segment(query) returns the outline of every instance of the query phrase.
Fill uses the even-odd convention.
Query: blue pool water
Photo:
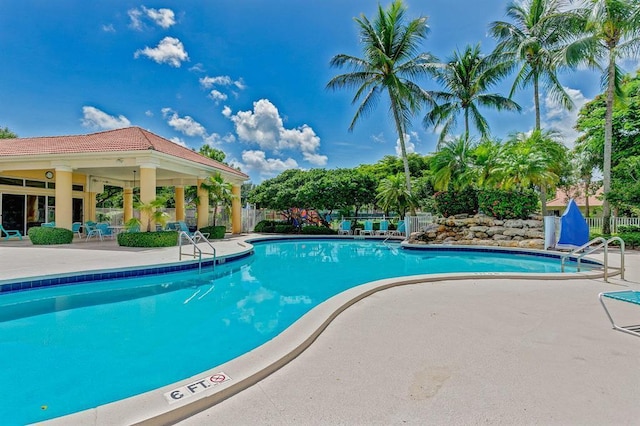
[[[0,295],[0,411],[3,424],[21,424],[43,420],[97,406],[166,385],[214,367],[241,355],[271,339],[319,303],[348,288],[374,280],[396,276],[453,272],[560,272],[560,261],[556,258],[473,251],[403,250],[397,244],[352,240],[289,240],[255,243],[255,255],[217,266],[214,272],[186,272],[48,288]],[[576,270],[570,265],[566,271]]]

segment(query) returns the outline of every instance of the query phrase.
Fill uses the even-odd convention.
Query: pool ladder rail
[[[608,240],[602,237],[597,237],[566,254],[562,255],[561,260],[561,271],[564,272],[565,263],[567,258],[576,257],[577,263],[577,271],[580,272],[582,258],[601,248],[604,248],[604,281],[608,283],[608,272],[609,268],[608,261],[608,250],[611,243],[615,241],[619,242],[620,246],[620,253],[621,257],[620,264],[620,276],[622,280],[625,280],[624,276],[625,268],[624,262],[625,242],[619,237],[611,237]]]
[[[189,256],[198,259],[198,264],[199,274],[202,270],[202,259],[203,255],[212,255],[213,257],[212,268],[215,267],[216,261],[216,250],[206,236],[197,230],[191,235],[184,231],[180,231],[178,236],[179,252],[179,260],[182,260],[182,256]],[[201,242],[204,242],[211,248],[212,252],[205,252],[197,245]],[[183,241],[188,241],[189,244],[185,246],[194,248],[192,253],[183,251]]]

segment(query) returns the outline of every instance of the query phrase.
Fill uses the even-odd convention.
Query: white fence
[[[610,217],[610,228],[612,233],[618,233],[618,226],[640,226],[640,217]],[[590,230],[597,232],[601,232],[603,224],[603,217],[590,217],[585,219],[589,226]]]
[[[423,214],[419,214],[416,216],[405,216],[406,235],[409,236],[413,232],[421,231],[423,229],[434,221],[432,214],[428,213]]]

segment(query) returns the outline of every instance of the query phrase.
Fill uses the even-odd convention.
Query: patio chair
[[[103,222],[96,224],[96,226],[100,231],[103,238],[113,238],[115,234],[114,234],[113,230],[110,226],[110,224]]]
[[[406,226],[405,221],[401,220],[400,220],[397,225],[396,230],[388,232],[392,235],[403,236],[406,234]]]
[[[71,229],[74,234],[77,234],[79,238],[82,238],[81,227],[82,227],[82,223],[80,222],[73,222],[72,225],[72,229]]]
[[[9,238],[16,237],[22,240],[22,235],[20,231],[16,230],[6,230],[0,223],[0,235],[1,237],[2,233],[6,234],[5,240],[8,240]]]
[[[185,232],[188,236],[193,238],[194,237],[194,233],[190,231],[190,230],[187,224],[183,221],[178,221],[174,223],[178,225],[177,226],[176,230]],[[200,233],[206,238],[208,238],[210,234],[208,233]]]
[[[366,220],[364,223],[364,228],[359,231],[360,236],[361,235],[365,235],[367,234],[369,235],[373,235],[374,232],[373,227],[373,222],[370,220]]]
[[[351,222],[348,220],[343,220],[340,225],[338,232],[339,235],[349,235],[352,233],[351,228]]]
[[[45,223],[43,223],[39,226],[44,227],[54,228],[55,226],[55,221],[51,222]]]
[[[101,229],[98,228],[96,222],[91,221],[87,221],[89,222],[86,222],[84,227],[86,235],[86,240],[88,241],[91,237],[95,237],[99,238],[102,242],[103,238],[101,230]]]
[[[389,230],[388,227],[389,223],[388,220],[381,220],[379,230],[374,233],[377,235],[385,235],[389,234]]]

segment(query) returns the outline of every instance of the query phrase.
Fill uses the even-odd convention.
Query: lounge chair
[[[381,220],[379,230],[374,233],[377,235],[387,235],[389,232],[388,226],[389,224],[388,220]]]
[[[633,304],[640,305],[640,291],[628,290],[619,291],[605,292],[599,294],[599,299],[604,309],[606,314],[610,321],[614,329],[640,337],[640,324],[625,326],[617,325],[604,302],[605,298]]]
[[[53,222],[43,223],[39,226],[43,227],[47,227],[54,228],[55,226],[55,221]]]
[[[16,230],[6,230],[0,223],[0,235],[1,237],[2,233],[6,234],[5,240],[8,240],[9,238],[16,237],[22,240],[22,235],[20,231]]]
[[[369,235],[373,235],[374,232],[373,227],[373,222],[370,220],[366,220],[364,223],[364,229],[361,229],[359,232],[360,235],[364,235],[368,234]]]
[[[338,232],[339,235],[351,235],[352,231],[351,230],[351,222],[348,220],[343,220],[340,224],[340,226]]]

